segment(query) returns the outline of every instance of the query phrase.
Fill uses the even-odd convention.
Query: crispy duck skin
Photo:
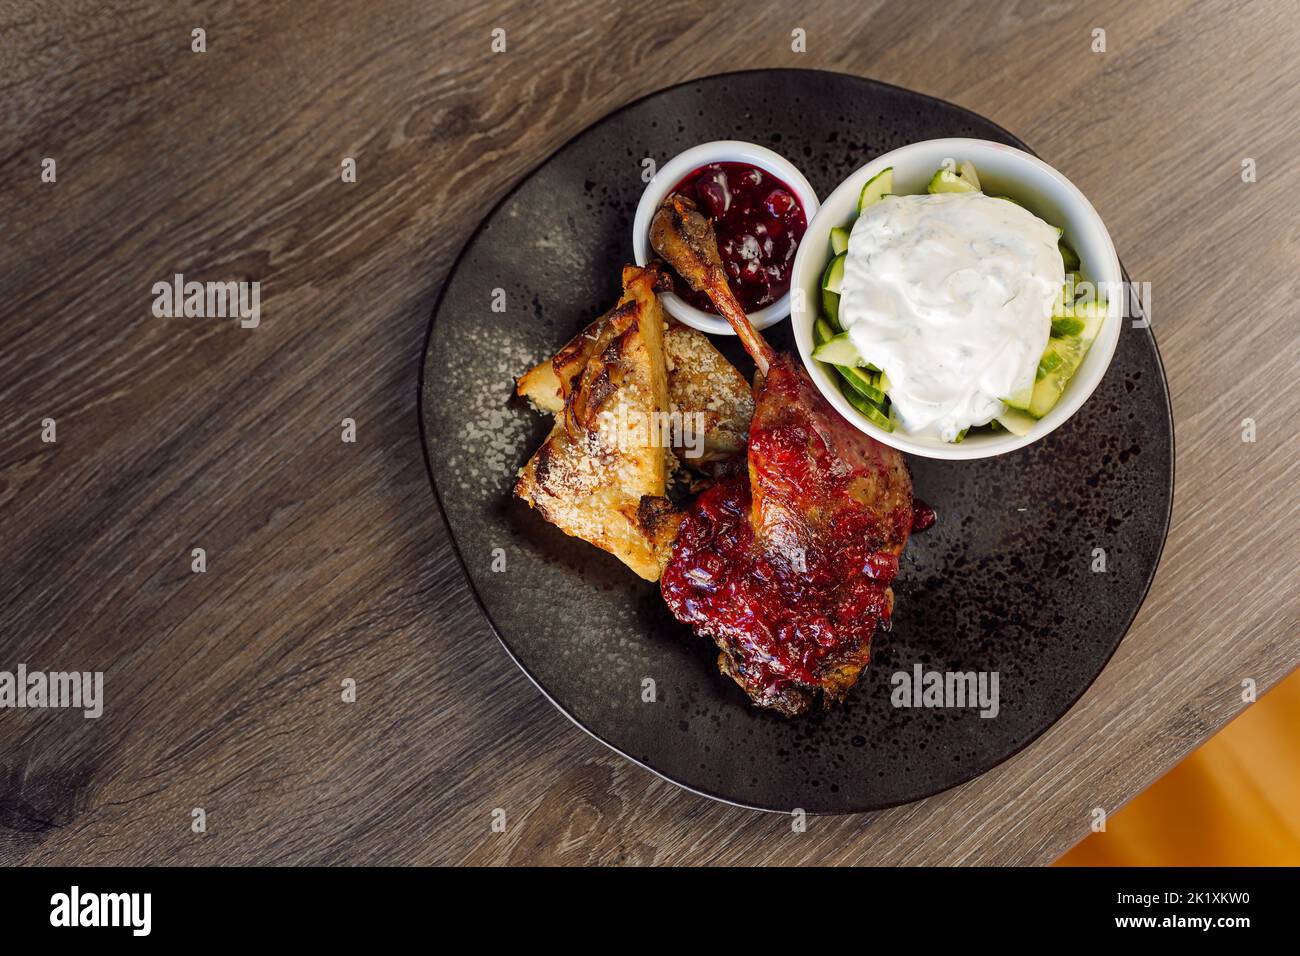
[[[738,682],[756,704],[791,715],[807,712],[819,697],[826,703],[843,699],[869,660],[871,639],[878,624],[888,625],[893,607],[892,581],[914,520],[911,479],[901,454],[861,433],[831,408],[794,357],[775,353],[751,325],[732,294],[721,270],[711,223],[683,196],[667,198],[651,224],[651,242],[657,253],[692,287],[706,294],[733,327],[756,364],[754,417],[750,428],[747,477],[720,483],[699,497],[685,517],[660,585],[673,614],[719,645],[721,670]]]

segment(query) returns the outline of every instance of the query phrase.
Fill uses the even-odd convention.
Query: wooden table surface
[[[347,2],[45,4],[23,0],[0,7],[3,120],[0,274],[0,668],[105,671],[105,714],[96,721],[66,710],[0,710],[0,861],[23,863],[1048,863],[1087,833],[1094,806],[1113,811],[1243,709],[1242,681],[1264,691],[1297,666],[1296,378],[1300,15],[1294,2],[1006,3],[694,3]],[[950,99],[1015,132],[1080,186],[1100,210],[1134,279],[1152,283],[1151,315],[1172,390],[1178,446],[1174,521],[1154,588],[1118,653],[1082,700],[1033,746],[977,780],[935,798],[879,814],[813,819],[801,834],[783,816],[744,811],[691,795],[612,754],[553,709],[499,648],[467,589],[430,493],[416,425],[416,379],[426,321],[456,253],[494,201],[556,147],[619,104],[684,79],[753,66],[825,68],[869,76]],[[261,282],[261,324],[152,316],[152,285],[175,275]],[[356,183],[340,180],[343,158],[356,158]],[[343,418],[356,420],[356,443],[340,441]],[[793,29],[806,30],[807,52],[791,51]],[[206,30],[206,52],[191,51],[193,28]],[[506,810],[506,832],[491,832],[493,809]],[[506,52],[491,52],[493,29],[505,29]],[[207,571],[192,572],[192,549],[202,547]]]

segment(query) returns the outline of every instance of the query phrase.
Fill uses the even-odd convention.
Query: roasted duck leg
[[[717,310],[731,324],[762,375],[766,374],[774,355],[773,350],[752,326],[728,285],[711,222],[697,211],[693,201],[673,193],[665,201],[651,221],[651,243],[656,252],[667,261],[694,290],[708,295]]]
[[[827,703],[842,699],[868,662],[872,637],[878,624],[888,625],[893,607],[892,581],[914,520],[911,479],[901,454],[861,433],[829,406],[794,357],[776,353],[751,325],[724,280],[711,223],[683,196],[668,197],[651,223],[651,245],[688,284],[707,295],[735,330],[756,364],[755,411],[750,430],[747,474],[720,482],[700,496],[686,515],[660,586],[673,614],[720,646],[719,667],[741,685],[756,704],[793,715],[808,711],[820,696]]]

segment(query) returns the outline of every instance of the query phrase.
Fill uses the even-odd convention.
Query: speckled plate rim
[[[755,68],[696,77],[649,92],[626,103],[575,133],[517,179],[468,234],[443,280],[426,326],[416,387],[418,432],[427,474],[442,523],[468,589],[489,628],[511,661],[550,703],[573,724],[619,756],[679,788],[708,799],[744,809],[768,813],[789,813],[789,808],[764,807],[749,804],[681,782],[634,757],[590,730],[547,691],[521,662],[501,634],[473,580],[450,523],[434,473],[428,445],[424,410],[425,380],[434,326],[448,290],[474,239],[529,180],[579,137],[653,97],[692,84],[724,78],[760,74],[818,74],[846,79],[884,89],[902,92],[993,126],[1032,155],[1038,155],[1019,138],[995,122],[964,107],[930,95],[871,78],[827,70],[784,68]],[[1019,754],[1061,721],[1088,691],[1112,659],[1146,601],[1162,559],[1171,524],[1176,486],[1176,431],[1166,371],[1152,328],[1146,330],[1160,375],[1161,392],[1169,427],[1170,461],[1168,482],[1169,494],[1156,554],[1138,600],[1118,639],[1087,684],[1054,718],[1044,723],[1041,730],[964,781],[940,787],[905,801],[894,801],[844,810],[809,812],[813,815],[831,816],[872,812],[912,804],[969,784]],[[1128,275],[1121,262],[1121,271],[1128,282]]]

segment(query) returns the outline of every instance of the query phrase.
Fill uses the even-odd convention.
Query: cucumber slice
[[[1032,399],[1033,389],[1032,385],[1021,390],[1010,397],[1003,399],[1004,403],[1010,408],[1023,411],[1027,409]]]
[[[868,404],[863,413],[868,420],[882,429],[887,432],[892,432],[895,428],[895,423],[893,419],[883,412],[879,411],[876,407]]]
[[[996,421],[1000,426],[1015,435],[1022,436],[1029,433],[1036,421],[1033,417],[1015,409],[1007,409]]]
[[[832,325],[837,329],[841,328],[838,318],[839,296],[838,292],[843,276],[846,253],[841,253],[831,259],[823,273],[821,285],[822,289],[822,305],[823,311]]]
[[[1025,208],[1024,205],[1017,200],[1009,196],[1001,195],[997,195],[990,198],[994,198],[1004,200]]]
[[[819,317],[815,320],[813,332],[815,346],[819,346],[833,337],[835,333],[830,324],[824,317]]]
[[[822,310],[829,323],[837,330],[842,328],[838,318],[839,294],[826,290],[822,290]]]
[[[836,365],[835,368],[852,389],[862,396],[882,406],[886,400],[886,394],[876,386],[874,375],[861,368]]]
[[[891,388],[890,382],[883,370],[880,370],[877,381],[877,385],[881,390],[887,394],[890,392]],[[874,368],[874,366],[868,365],[869,368]]]
[[[1056,315],[1052,317],[1051,328],[1051,335],[1055,337],[1067,337],[1079,335],[1084,329],[1085,324],[1083,319],[1073,315]]]
[[[851,363],[831,363],[849,386],[859,394],[875,402],[883,404],[886,400],[884,392],[877,387],[875,374],[867,369],[857,367],[856,362],[860,359],[856,349],[848,339],[847,333],[840,336],[843,341],[831,347],[831,355],[849,355],[849,349],[852,348]],[[824,318],[818,318],[814,325],[814,340],[817,347],[812,355],[823,362],[827,353],[822,347],[836,337],[829,324]]]
[[[890,166],[874,176],[863,186],[858,203],[858,209],[859,215],[868,207],[877,203],[887,194],[893,194],[893,170]]]
[[[852,368],[863,364],[857,348],[850,339],[848,333],[839,333],[815,348],[812,354],[813,358],[830,364]]]
[[[970,428],[965,428],[960,431],[956,436],[951,443],[958,444],[956,443],[961,443],[966,436]]]
[[[1077,271],[1080,267],[1081,263],[1078,255],[1072,247],[1061,238],[1058,242],[1058,247],[1063,259],[1064,269],[1067,272]]]
[[[845,268],[846,253],[838,253],[828,264],[823,274],[821,286],[823,290],[839,293],[842,282]]]
[[[847,400],[871,422],[887,432],[892,432],[894,428],[894,423],[890,417],[876,405],[858,394],[852,389],[848,389],[844,393]]]
[[[927,192],[932,194],[941,193],[951,193],[974,192],[978,191],[978,187],[973,185],[967,180],[952,172],[945,167],[941,167],[934,175],[927,186]]]
[[[1077,335],[1064,338],[1051,338],[1044,354],[1044,361],[1049,353],[1059,356],[1060,361],[1036,381],[1032,399],[1027,410],[1029,415],[1035,418],[1041,418],[1051,410],[1059,399],[1070,379],[1079,367],[1100,330],[1108,310],[1105,302],[1094,302],[1081,305],[1070,310],[1072,316],[1083,320],[1083,328]]]
[[[847,251],[850,234],[850,229],[845,227],[833,227],[830,234],[830,243],[834,254],[839,255]]]
[[[1049,346],[1045,351],[1043,356],[1040,360],[1036,373],[1036,381],[1040,380],[1060,365],[1063,360],[1060,354],[1053,349],[1049,340]],[[1029,405],[1015,406],[1025,410]],[[1031,391],[1031,401],[1032,399],[1032,389]]]
[[[962,161],[958,167],[958,175],[972,185],[977,190],[981,190],[981,184],[974,166],[970,161]]]

